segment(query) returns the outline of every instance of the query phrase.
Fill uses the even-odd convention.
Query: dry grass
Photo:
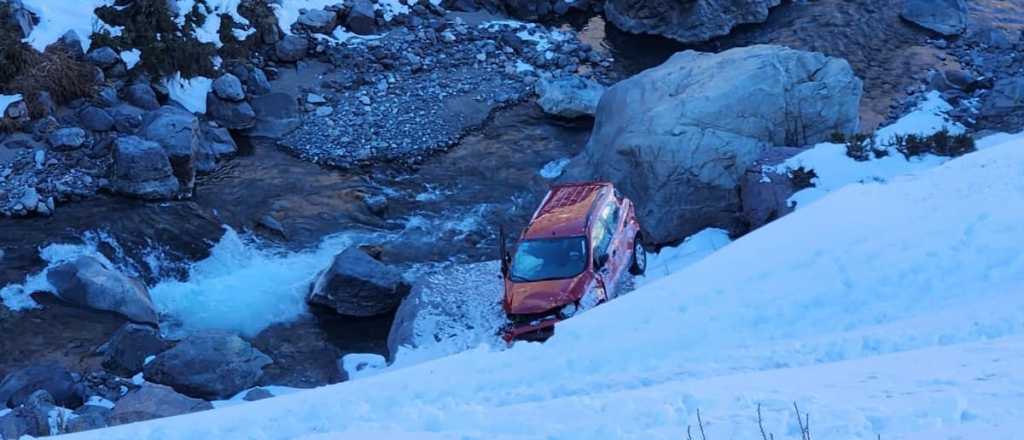
[[[50,48],[44,54],[32,53],[30,64],[23,69],[21,73],[12,79],[9,84],[9,88],[19,91],[25,97],[31,117],[39,117],[43,109],[38,103],[40,92],[49,92],[55,104],[60,105],[79,98],[92,96],[96,85],[94,67],[83,61],[76,59],[64,50],[56,48]]]

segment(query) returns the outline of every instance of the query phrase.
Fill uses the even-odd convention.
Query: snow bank
[[[206,104],[207,94],[211,91],[213,80],[205,77],[199,76],[189,79],[182,78],[180,72],[164,79],[164,84],[168,89],[170,98],[192,112],[201,114],[206,112]]]
[[[0,95],[0,118],[3,117],[7,109],[10,105],[23,100],[22,95],[18,94],[13,95]]]
[[[774,168],[781,174],[800,168],[814,170],[817,176],[813,181],[814,187],[799,191],[790,198],[790,202],[795,202],[798,210],[831,192],[850,184],[872,182],[884,182],[894,177],[914,173],[933,168],[946,162],[950,158],[928,154],[907,159],[890,144],[895,136],[913,134],[927,136],[946,129],[953,134],[963,133],[965,128],[949,118],[947,114],[953,108],[942,99],[938,92],[932,91],[914,110],[891,125],[879,129],[874,136],[878,146],[886,149],[888,153],[885,157],[875,158],[865,161],[857,161],[847,156],[845,144],[821,143],[787,160]]]
[[[728,231],[715,228],[708,228],[686,238],[683,243],[675,247],[667,247],[656,253],[649,253],[647,268],[645,276],[636,278],[635,285],[640,286],[677,272],[705,258],[730,243]]]
[[[113,5],[114,0],[85,0],[65,1],[43,0],[22,0],[25,7],[39,18],[39,22],[33,29],[25,41],[38,51],[43,51],[45,47],[57,41],[69,30],[74,30],[81,39],[83,50],[88,51],[91,43],[90,37],[98,24],[100,28],[105,28],[114,35],[120,34],[118,29],[107,26],[95,16],[94,12],[97,7]]]
[[[359,236],[346,234],[330,236],[324,239],[317,248],[299,253],[274,248],[228,229],[219,242],[212,248],[210,257],[191,265],[186,281],[166,280],[149,289],[158,312],[168,321],[161,326],[164,332],[178,333],[206,329],[225,329],[252,337],[271,324],[294,320],[307,310],[305,299],[311,283],[319,271],[329,266],[334,256],[350,245]]]
[[[226,409],[72,435],[69,439],[293,438],[318,434],[320,439],[429,434],[439,438],[608,438],[681,439],[700,409],[709,438],[758,438],[755,410],[762,403],[766,427],[778,438],[800,438],[790,402],[797,401],[810,415],[815,438],[896,438],[929,439],[940,437],[1013,438],[1024,429],[1019,367],[1024,361],[1024,181],[1024,141],[1016,140],[961,157],[931,170],[877,184],[849,185],[728,245],[703,260],[562,324],[546,344],[519,344],[507,351],[484,348],[360,380]]]

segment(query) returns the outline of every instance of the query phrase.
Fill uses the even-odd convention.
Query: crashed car
[[[509,321],[503,332],[503,338],[508,342],[519,340],[544,341],[553,334],[555,324],[616,297],[621,293],[626,272],[640,275],[646,270],[646,255],[633,203],[621,195],[610,183],[591,182],[553,186],[510,253],[505,250],[505,238],[501,237],[504,290],[503,307]]]

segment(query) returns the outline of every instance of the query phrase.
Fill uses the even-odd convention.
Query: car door
[[[599,260],[602,255],[607,255],[607,259],[597,271],[598,275],[602,280],[609,298],[613,298],[617,296],[622,273],[626,269],[629,259],[628,252],[623,250],[624,235],[623,230],[623,220],[620,206],[614,198],[604,204],[599,214],[598,219],[594,227],[599,229],[596,234],[594,254]]]

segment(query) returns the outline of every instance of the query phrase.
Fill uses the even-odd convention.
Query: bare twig
[[[698,407],[697,412],[698,423],[699,427],[701,436],[701,440],[707,440],[705,434],[702,420],[701,415],[699,408]]]
[[[691,432],[691,427],[689,424],[687,427],[687,440],[693,440]]]
[[[762,404],[758,403],[757,408],[758,424],[761,432],[762,440],[774,440],[774,434],[767,434],[764,427],[761,409],[761,405]]]
[[[793,403],[801,433],[801,440],[811,440],[811,438],[809,426],[810,426],[809,419],[809,413],[805,414],[802,419],[801,414],[796,402]]]

